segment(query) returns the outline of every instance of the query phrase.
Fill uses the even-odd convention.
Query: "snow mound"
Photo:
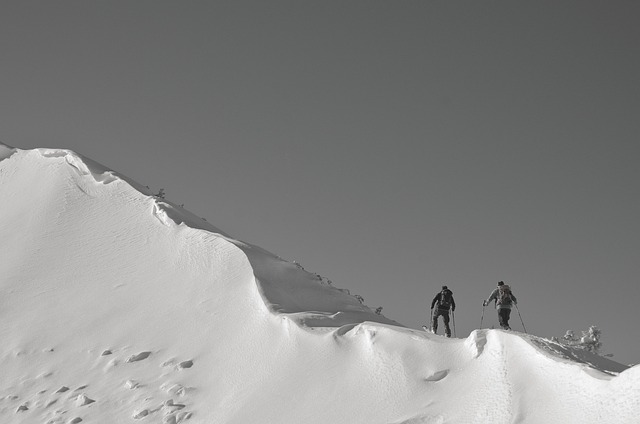
[[[154,196],[148,189],[101,165],[66,149],[18,150],[0,144],[0,330],[0,422],[22,423],[137,422],[190,423],[443,423],[636,422],[640,401],[640,370],[527,335],[491,330],[476,330],[466,339],[448,339],[403,327],[369,309],[345,291],[256,246],[235,240],[200,218],[166,200]]]

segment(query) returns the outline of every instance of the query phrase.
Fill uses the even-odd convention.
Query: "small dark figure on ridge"
[[[444,321],[446,337],[451,337],[451,330],[449,324],[450,320],[449,315],[449,310],[454,311],[456,307],[452,291],[444,284],[441,291],[433,298],[431,305],[432,318],[431,325],[431,331],[437,335],[438,319],[441,315]],[[433,309],[437,302],[437,309]]]
[[[483,306],[487,306],[492,300],[495,300],[495,306],[498,312],[499,323],[502,328],[506,330],[511,330],[509,323],[510,316],[512,305],[517,304],[517,300],[510,289],[509,285],[505,285],[503,281],[499,281],[496,288],[493,291],[487,300],[483,301]]]

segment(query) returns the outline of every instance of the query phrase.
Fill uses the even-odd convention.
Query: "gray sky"
[[[630,1],[528,2],[324,2],[10,1],[0,5],[0,141],[19,148],[56,147],[72,149],[155,189],[164,188],[170,201],[181,204],[236,238],[258,245],[363,296],[369,307],[383,306],[387,316],[415,329],[428,321],[429,303],[444,282],[453,289],[457,302],[456,331],[461,338],[480,325],[482,302],[500,279],[513,286],[527,331],[547,338],[597,325],[603,330],[605,351],[622,363],[640,363],[638,312],[640,261],[639,139],[640,129],[640,4]],[[497,325],[496,311],[486,308],[484,325]],[[513,311],[512,328],[522,330],[518,314]]]

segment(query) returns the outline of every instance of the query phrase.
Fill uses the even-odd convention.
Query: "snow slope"
[[[466,339],[449,339],[405,328],[373,312],[345,291],[332,287],[327,281],[260,248],[231,238],[200,218],[171,203],[153,196],[148,189],[72,151],[53,149],[18,150],[0,144],[0,423],[288,423],[403,424],[446,423],[637,423],[640,410],[640,366],[630,368],[582,351],[570,349],[537,337],[494,330],[476,330]]]

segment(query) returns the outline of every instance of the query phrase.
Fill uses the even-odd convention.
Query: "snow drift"
[[[147,188],[71,151],[55,149],[18,150],[0,144],[0,423],[68,423],[91,422],[132,423],[368,423],[392,424],[445,423],[636,423],[640,412],[640,366],[632,368],[537,337],[494,330],[476,330],[465,339],[448,339],[403,327],[374,312],[346,292],[330,285],[327,281],[256,246],[235,240],[195,215],[152,194]]]

